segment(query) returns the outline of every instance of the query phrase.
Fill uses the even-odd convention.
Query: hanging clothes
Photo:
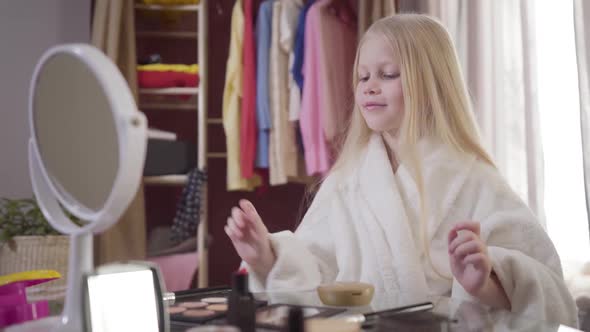
[[[325,92],[324,103],[319,111],[323,119],[323,131],[326,141],[332,150],[339,138],[343,137],[354,105],[354,96],[351,86],[354,63],[357,45],[357,28],[356,15],[351,7],[344,0],[334,14],[329,7],[321,7],[320,35],[325,36],[320,55],[324,58],[319,62],[324,64],[320,82],[324,82]]]
[[[293,49],[294,55],[293,64],[291,68],[291,73],[297,86],[297,90],[293,92],[296,95],[301,95],[303,88],[303,70],[305,42],[305,29],[307,13],[315,1],[313,0],[309,0],[301,10],[298,19]],[[294,121],[299,119],[300,107],[290,109],[290,118]]]
[[[183,189],[182,195],[177,207],[176,214],[174,218],[171,230],[172,241],[178,243],[196,236],[198,226],[200,219],[202,187],[206,184],[207,176],[207,172],[195,168],[189,173],[187,185]]]
[[[256,70],[257,68],[256,82],[257,86],[256,91],[256,112],[258,128],[258,138],[256,154],[256,167],[261,168],[269,168],[269,137],[271,126],[270,97],[269,94],[269,57],[271,41],[273,6],[274,0],[265,0],[260,6],[258,13],[256,27],[256,33],[257,51],[256,55],[257,61]]]
[[[353,67],[356,44],[356,25],[344,17],[334,15],[331,10],[332,0],[318,0],[310,8],[305,21],[304,62],[303,75],[306,81],[303,85],[302,104],[300,116],[300,123],[305,151],[305,160],[308,175],[325,174],[330,169],[332,161],[332,153],[328,143],[334,139],[345,128],[353,103],[352,91],[350,87],[351,68]]]
[[[240,118],[240,160],[242,176],[247,179],[254,177],[254,164],[256,152],[256,57],[253,22],[254,18],[254,0],[243,0],[244,20],[243,68],[242,95],[242,101]]]
[[[396,14],[396,0],[372,0],[370,1],[359,1],[358,18],[358,35],[362,36],[372,23],[381,18]]]
[[[272,39],[270,53],[270,91],[272,126],[270,133],[269,155],[270,159],[269,180],[271,185],[278,185],[288,183],[288,177],[296,177],[298,172],[298,150],[295,139],[295,129],[294,124],[289,121],[289,112],[288,108],[289,98],[289,79],[290,79],[288,62],[289,58],[289,49],[286,50],[281,42],[281,28],[283,24],[284,13],[283,8],[287,6],[288,1],[276,1],[274,4],[272,22]]]
[[[281,6],[280,22],[279,25],[280,33],[279,41],[282,51],[288,55],[288,68],[293,68],[295,58],[294,47],[298,21],[303,5],[303,0],[283,0]],[[298,120],[298,116],[301,105],[301,92],[295,81],[291,72],[289,70],[288,77],[288,83],[289,99],[288,103],[289,111],[289,118],[292,122]]]
[[[244,28],[244,17],[242,0],[237,0],[232,11],[230,44],[229,45],[229,55],[227,60],[225,82],[223,95],[222,116],[223,126],[226,138],[227,164],[227,191],[240,190],[246,190],[250,191],[260,184],[260,179],[257,175],[249,179],[242,177],[240,162],[240,118],[242,91],[242,73],[243,69],[242,65]]]
[[[325,86],[321,81],[321,73],[324,69],[325,64],[320,62],[323,58],[320,53],[322,48],[322,43],[326,40],[320,34],[320,22],[321,16],[320,9],[329,4],[332,0],[319,0],[310,7],[305,20],[304,45],[304,52],[302,76],[305,77],[305,83],[302,90],[302,104],[300,114],[300,123],[305,153],[306,170],[309,175],[322,174],[326,173],[330,167],[330,159],[329,150],[323,135],[323,118],[320,111],[323,104],[326,91]]]

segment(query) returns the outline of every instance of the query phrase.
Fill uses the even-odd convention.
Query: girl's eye
[[[369,77],[370,76],[360,76],[359,79],[359,81],[364,82],[368,81]]]
[[[397,74],[388,74],[384,73],[383,75],[382,73],[383,78],[388,79],[394,79],[400,76],[398,75],[400,74],[395,73]]]

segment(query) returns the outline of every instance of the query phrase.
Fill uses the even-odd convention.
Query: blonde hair
[[[433,265],[429,253],[429,247],[425,233],[425,226],[428,215],[428,208],[426,204],[424,184],[420,161],[416,149],[417,143],[423,138],[428,137],[455,149],[459,152],[474,155],[479,159],[495,167],[492,159],[482,146],[465,82],[463,78],[454,45],[448,32],[440,22],[426,15],[414,14],[400,14],[377,20],[367,31],[358,44],[353,74],[353,88],[358,82],[358,68],[360,51],[366,39],[378,37],[391,46],[393,53],[399,62],[404,102],[404,114],[397,138],[399,143],[400,151],[396,151],[396,158],[407,165],[412,172],[418,187],[421,208],[420,225],[425,252],[435,272],[442,276]],[[346,136],[339,149],[340,153],[331,171],[338,171],[354,164],[369,142],[372,132],[364,120],[359,107],[355,103]]]

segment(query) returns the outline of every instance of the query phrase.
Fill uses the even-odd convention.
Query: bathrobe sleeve
[[[272,234],[270,238],[272,247],[276,256],[275,264],[264,281],[250,269],[250,287],[252,291],[285,291],[308,290],[316,288],[319,284],[335,280],[338,271],[333,239],[334,233],[328,217],[330,210],[333,192],[330,177],[328,177],[319,190],[301,223],[295,232],[285,231]]]
[[[475,181],[467,185],[461,197],[471,197],[472,219],[481,222],[481,236],[488,247],[488,253],[492,262],[493,270],[497,275],[510,301],[513,312],[537,319],[564,324],[577,327],[577,308],[564,282],[559,257],[552,242],[532,212],[518,196],[513,192],[499,175],[497,171],[487,167],[482,167],[476,173]],[[454,279],[452,292],[455,297],[471,298],[458,282]]]

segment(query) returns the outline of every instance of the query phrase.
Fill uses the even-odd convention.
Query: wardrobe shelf
[[[146,113],[146,116],[154,117],[154,122],[158,122],[161,114],[154,114],[148,111],[167,112],[166,117],[179,128],[184,128],[186,113],[191,112],[191,125],[195,127],[196,150],[196,170],[206,171],[209,158],[223,158],[221,153],[209,154],[207,140],[208,124],[223,124],[220,118],[208,119],[208,42],[209,0],[190,1],[197,4],[177,5],[155,4],[145,4],[152,1],[145,0],[135,4],[136,17],[140,20],[145,20],[145,24],[135,24],[139,29],[134,31],[134,38],[129,38],[137,43],[136,52],[138,56],[145,57],[158,52],[157,48],[175,48],[173,54],[179,54],[178,62],[185,63],[198,64],[198,86],[188,87],[175,87],[155,89],[151,88],[138,88],[139,101],[138,108]],[[209,260],[207,239],[209,235],[207,204],[201,204],[200,209],[198,228],[195,234],[198,258],[194,261],[198,279],[197,288],[208,288]],[[143,184],[151,187],[166,186],[172,188],[188,186],[189,173],[158,176],[143,176]],[[172,15],[173,20],[154,20],[152,15],[141,15],[151,13],[164,15],[167,11],[180,15],[183,19],[176,19],[178,15]],[[199,188],[202,199],[206,201],[209,186],[204,185]],[[196,51],[196,58],[192,57]]]
[[[142,4],[137,4],[136,3],[135,8],[141,10],[167,11],[199,11],[201,7],[200,5],[172,5]]]
[[[146,185],[168,185],[172,186],[181,185],[185,185],[188,181],[188,176],[183,174],[176,175],[153,176],[146,176],[143,178]]]
[[[143,37],[166,38],[179,38],[194,39],[198,39],[198,33],[189,31],[137,31],[136,34],[139,37]]]
[[[199,92],[199,88],[195,87],[172,87],[168,88],[145,88],[139,89],[140,94],[150,94],[171,95],[197,95]]]
[[[146,104],[141,104],[139,107],[140,110],[169,110],[190,111],[196,111],[197,109],[197,105],[187,104],[174,104],[154,103],[144,103]]]

